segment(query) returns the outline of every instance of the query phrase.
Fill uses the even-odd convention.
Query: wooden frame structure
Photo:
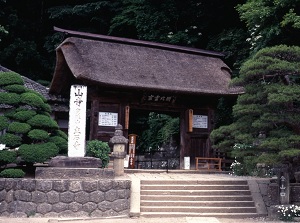
[[[214,112],[220,97],[227,97],[235,100],[241,89],[229,87],[231,72],[229,68],[222,60],[222,53],[158,43],[85,33],[55,28],[56,31],[63,32],[67,37],[57,49],[57,60],[53,78],[50,88],[50,93],[63,95],[67,97],[69,93],[69,89],[72,84],[82,84],[88,86],[88,134],[87,139],[98,139],[106,142],[113,135],[115,123],[120,123],[124,128],[124,137],[135,132],[130,132],[130,117],[133,112],[144,111],[175,112],[180,119],[180,154],[181,168],[183,168],[183,160],[185,156],[189,156],[191,161],[191,168],[195,167],[195,157],[211,157],[213,153],[210,146],[209,135],[214,127]]]

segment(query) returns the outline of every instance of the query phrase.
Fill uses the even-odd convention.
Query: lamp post
[[[113,167],[115,174],[115,176],[120,176],[124,174],[124,159],[126,155],[125,146],[128,142],[128,139],[123,136],[122,125],[118,124],[115,128],[115,132],[113,137],[111,138],[109,142],[113,147],[112,157],[114,158],[113,163]]]

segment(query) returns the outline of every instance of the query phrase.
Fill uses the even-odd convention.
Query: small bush
[[[30,119],[31,118],[36,115],[36,112],[32,110],[22,110],[17,112],[12,116],[16,119],[16,120],[25,122],[26,121]]]
[[[107,142],[103,142],[98,140],[92,140],[87,142],[87,150],[86,155],[89,156],[93,157],[100,158],[102,162],[102,167],[107,167],[109,162],[109,158],[110,148]]]
[[[39,129],[34,129],[28,132],[28,137],[32,139],[32,140],[41,141],[46,141],[50,137],[47,131]]]
[[[50,137],[49,142],[51,142],[55,144],[59,149],[59,153],[62,154],[67,154],[68,150],[68,141],[65,139],[59,136],[52,136],[54,137]]]
[[[15,122],[13,122],[9,124],[8,129],[9,132],[19,134],[24,134],[30,131],[31,127],[29,124],[25,123]]]
[[[18,94],[14,93],[0,92],[0,103],[2,104],[13,105],[17,105],[20,101],[20,96]]]
[[[59,127],[57,123],[50,117],[45,115],[41,115],[40,114],[36,115],[27,121],[27,123],[34,127],[46,129],[58,129]]]
[[[24,104],[26,104],[36,108],[43,108],[43,107],[45,103],[40,97],[33,93],[26,92],[21,95],[21,102]]]
[[[66,140],[68,140],[68,137],[66,133],[61,130],[56,130],[53,132],[53,136],[59,136]]]
[[[0,177],[7,178],[23,178],[25,176],[25,172],[23,170],[19,169],[15,169],[11,168],[13,169],[6,169],[0,172]]]
[[[3,89],[9,92],[16,93],[20,93],[18,94],[23,93],[27,90],[26,89],[24,85],[20,85],[14,84],[15,85],[10,85],[3,87]]]
[[[19,148],[18,152],[22,159],[24,161],[27,163],[34,163],[39,162],[41,163],[46,161],[52,157],[56,156],[58,154],[59,150],[57,146],[54,143],[50,142],[46,142],[48,143],[34,144],[22,144]]]
[[[7,128],[9,124],[9,122],[8,118],[4,116],[0,116],[0,131],[1,131]]]
[[[20,75],[14,72],[0,72],[0,86],[13,85],[13,84],[24,85],[24,81]]]
[[[1,136],[0,137],[0,143],[2,144],[6,144],[6,146],[11,147],[16,147],[20,145],[21,145],[22,139],[21,137],[10,133],[7,133]]]
[[[0,166],[2,166],[10,163],[14,163],[16,161],[17,155],[15,151],[3,150],[1,150],[0,153]]]

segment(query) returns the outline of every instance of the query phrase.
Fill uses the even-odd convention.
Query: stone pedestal
[[[37,179],[57,179],[64,180],[68,179],[77,180],[84,180],[82,179],[89,180],[110,179],[114,179],[114,171],[110,169],[90,168],[72,168],[50,167],[38,167],[36,168],[35,177]]]
[[[102,163],[100,159],[92,157],[72,157],[59,156],[52,158],[48,166],[50,167],[37,167],[35,173],[35,178],[38,179],[85,179],[95,180],[102,179],[110,179],[114,178],[114,171],[110,169],[101,169]]]
[[[51,167],[56,167],[75,168],[100,168],[102,167],[102,163],[100,159],[99,158],[91,157],[71,157],[61,156],[57,156],[53,158],[52,158],[49,163],[48,166]]]

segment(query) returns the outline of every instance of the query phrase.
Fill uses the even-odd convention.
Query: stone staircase
[[[175,217],[184,216],[219,217],[238,218],[257,217],[261,216],[257,212],[248,184],[246,180],[205,180],[201,181],[195,180],[141,180],[140,193],[140,206],[141,216],[148,217]]]

